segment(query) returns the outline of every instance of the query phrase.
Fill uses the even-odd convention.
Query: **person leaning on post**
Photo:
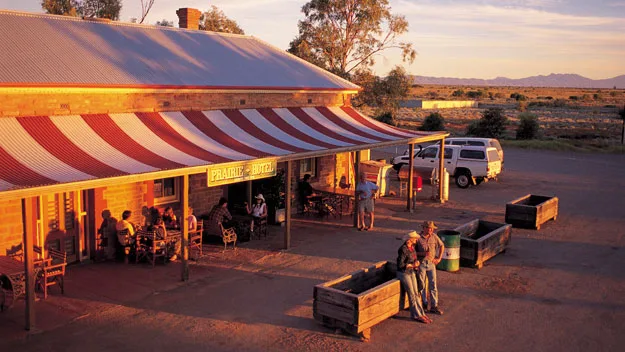
[[[408,296],[410,307],[411,318],[423,324],[428,324],[433,321],[425,315],[418,289],[418,284],[415,271],[419,266],[414,247],[419,236],[414,230],[404,236],[405,241],[398,250],[397,265],[397,276]]]
[[[422,227],[422,233],[416,244],[417,259],[422,262],[418,267],[418,279],[423,289],[420,293],[422,297],[423,306],[426,311],[429,303],[432,303],[429,312],[443,316],[443,311],[439,308],[437,283],[436,266],[442,259],[445,248],[443,241],[433,232],[437,228],[433,221],[424,221]],[[428,290],[429,292],[430,302],[428,302]],[[428,288],[427,292],[425,287]]]

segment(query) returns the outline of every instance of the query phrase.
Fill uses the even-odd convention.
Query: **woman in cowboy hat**
[[[252,216],[252,220],[250,224],[250,231],[254,232],[254,227],[255,223],[257,223],[263,218],[267,217],[267,208],[264,197],[260,192],[255,198],[257,202],[250,207],[249,204],[245,203],[247,213]]]
[[[408,296],[410,307],[411,318],[421,323],[428,324],[432,322],[425,314],[422,305],[417,282],[416,271],[420,264],[416,257],[416,253],[414,248],[419,236],[416,231],[411,231],[404,236],[404,242],[398,250],[397,265],[397,276]]]

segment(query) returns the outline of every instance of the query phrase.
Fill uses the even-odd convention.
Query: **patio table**
[[[26,276],[24,263],[7,256],[0,256],[0,311],[7,307],[11,307],[16,299],[25,295],[26,291],[26,284],[25,286]],[[37,277],[42,265],[37,265],[42,263],[41,259],[40,261],[35,263],[33,278]]]
[[[330,187],[316,187],[314,192],[322,195],[322,204],[328,211],[328,215],[338,215],[341,219],[343,214],[347,214],[351,212],[353,202],[355,198],[354,191],[349,189],[336,188]]]

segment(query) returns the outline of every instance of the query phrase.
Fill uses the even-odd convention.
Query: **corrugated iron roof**
[[[359,89],[358,86],[253,37],[212,32],[129,24],[117,22],[97,22],[70,17],[6,11],[0,11],[0,85],[125,86],[180,87],[250,89],[307,89],[350,90]]]

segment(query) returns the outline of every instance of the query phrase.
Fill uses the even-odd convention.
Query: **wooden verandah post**
[[[411,212],[413,211],[412,207],[413,187],[413,177],[414,169],[413,171],[414,161],[413,159],[414,155],[414,143],[410,143],[408,151],[409,158],[408,165],[408,170],[407,193],[407,211]]]
[[[360,166],[359,168],[360,160],[360,152],[356,150],[355,155],[354,166],[355,186],[354,190],[355,189],[356,190],[360,181]],[[360,224],[359,223],[358,215],[359,201],[359,197],[357,193],[355,193],[354,210],[354,216],[353,225],[355,228],[359,228]]]
[[[285,219],[284,242],[284,249],[290,249],[291,233],[290,229],[291,223],[291,207],[292,189],[291,185],[292,173],[292,161],[290,160],[286,162],[285,193]]]
[[[445,140],[444,136],[441,140],[439,152],[439,199],[440,203],[444,203],[445,202],[443,193],[444,187],[444,175],[445,171],[444,164],[444,154]]]
[[[189,272],[188,259],[189,253],[188,249],[189,239],[189,227],[188,220],[189,214],[188,210],[189,206],[189,174],[183,175],[182,200],[182,220],[180,223],[182,228],[181,235],[181,260],[182,264],[181,273],[181,281],[189,281]]]
[[[35,326],[35,287],[34,266],[33,262],[34,256],[33,243],[36,232],[36,216],[35,210],[37,197],[22,198],[23,245],[25,276],[25,329],[31,331]]]

